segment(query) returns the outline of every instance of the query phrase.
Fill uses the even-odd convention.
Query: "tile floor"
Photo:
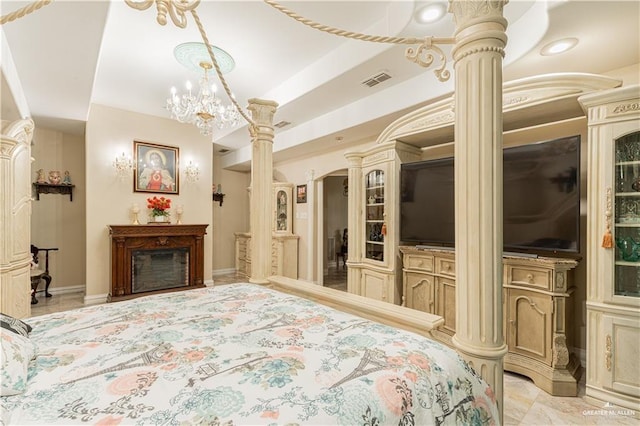
[[[504,425],[533,425],[537,426],[564,425],[629,425],[640,426],[640,413],[636,412],[634,417],[625,414],[627,410],[621,413],[611,409],[606,409],[601,406],[591,405],[584,400],[585,387],[584,376],[579,385],[579,397],[553,397],[535,386],[532,381],[523,376],[507,372],[504,375]],[[72,309],[83,306],[84,295],[80,293],[68,293],[46,298],[42,295],[38,295],[39,304],[32,305],[32,316],[37,316]],[[328,274],[324,276],[325,285],[336,289],[346,290],[346,270],[342,268],[338,270],[330,267]],[[226,284],[244,281],[241,277],[234,274],[214,276],[215,285]]]

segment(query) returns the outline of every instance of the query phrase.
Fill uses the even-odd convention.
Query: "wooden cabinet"
[[[587,361],[586,398],[598,406],[606,403],[638,411],[640,407],[640,119],[640,86],[636,85],[583,96],[578,98],[588,116],[588,187],[589,193],[587,209],[588,220],[587,237]]]
[[[30,263],[32,258],[30,249],[31,193],[31,141],[34,129],[33,120],[27,119],[13,122],[3,121],[0,142],[0,202],[2,210],[0,225],[0,231],[2,238],[0,253],[0,312],[19,318],[29,317],[31,312],[30,279]]]
[[[293,234],[292,221],[293,206],[292,201],[294,184],[285,182],[273,182],[273,211],[271,257],[271,275],[280,275],[295,279],[298,279],[298,235]],[[252,259],[251,248],[251,232],[237,232],[235,236],[235,263],[237,272],[247,278],[251,276]]]
[[[579,378],[579,361],[568,350],[573,335],[571,306],[573,290],[570,271],[578,264],[574,260],[566,259],[505,256],[503,260],[503,297],[504,337],[509,350],[504,359],[504,369],[530,377],[539,387],[553,395],[564,396],[577,396],[577,382]],[[443,316],[444,324],[432,332],[433,337],[449,345],[456,330],[456,300],[455,255],[453,251],[444,249],[419,249],[415,247],[401,246],[400,250],[403,255],[403,304],[408,307]]]
[[[288,235],[280,235],[274,233],[272,239],[272,254],[271,275],[280,275],[296,279],[298,278],[298,244],[299,236],[294,234]],[[236,271],[248,278],[251,276],[251,233],[235,233],[235,245],[236,253],[235,257]]]
[[[381,144],[365,152],[350,152],[345,155],[349,163],[349,194],[348,243],[349,251],[347,281],[347,287],[349,292],[400,305],[402,295],[401,278],[396,272],[400,260],[398,256],[399,217],[398,210],[400,165],[404,162],[420,160],[421,149],[397,141]]]

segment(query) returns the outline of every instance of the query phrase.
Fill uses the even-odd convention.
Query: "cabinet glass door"
[[[384,241],[386,232],[384,204],[384,171],[380,170],[374,170],[366,174],[365,179],[366,190],[365,193],[365,203],[366,207],[365,212],[366,216],[365,223],[365,236],[366,240],[365,255],[366,258],[378,261],[384,261]]]
[[[287,193],[283,190],[278,190],[276,196],[276,231],[287,231],[287,206],[289,201],[287,195]]]
[[[615,185],[615,243],[616,247],[615,262],[615,283],[614,294],[618,296],[639,297],[640,293],[640,131],[621,138],[615,141],[615,175],[614,179]]]

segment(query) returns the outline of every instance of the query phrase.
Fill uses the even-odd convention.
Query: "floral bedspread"
[[[269,425],[283,424],[362,425],[498,424],[499,418],[492,390],[454,351],[434,341],[332,309],[301,298],[250,284],[234,284],[151,296],[26,319],[33,328],[29,338],[38,346],[36,359],[31,362],[27,387],[25,394],[1,398],[2,417],[6,424],[125,424],[158,425],[200,424]]]

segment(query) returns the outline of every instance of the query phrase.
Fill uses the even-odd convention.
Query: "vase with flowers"
[[[171,200],[167,198],[155,196],[147,199],[147,208],[150,209],[150,216],[153,222],[164,223],[169,222],[170,211],[168,211],[171,207]]]

